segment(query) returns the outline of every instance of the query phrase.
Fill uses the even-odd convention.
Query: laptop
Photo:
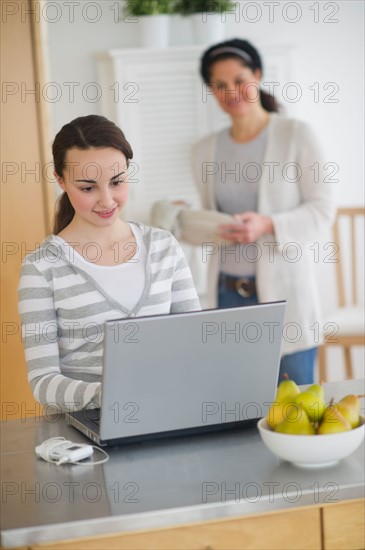
[[[270,403],[274,400],[278,378],[280,360],[285,301],[249,306],[114,320],[105,322],[101,409],[85,410],[66,414],[66,421],[99,445],[109,445],[169,436],[184,435],[199,431],[203,432],[251,424],[267,414]]]

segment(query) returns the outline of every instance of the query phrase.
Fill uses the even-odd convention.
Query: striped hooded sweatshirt
[[[62,411],[101,407],[101,379],[103,355],[104,321],[122,318],[200,310],[200,304],[186,259],[178,242],[168,231],[135,223],[140,230],[146,250],[145,284],[140,298],[132,309],[128,309],[114,299],[86,272],[72,262],[56,237],[52,234],[36,250],[25,257],[22,265],[18,292],[23,340],[28,371],[28,379],[36,400],[45,405],[51,405]]]

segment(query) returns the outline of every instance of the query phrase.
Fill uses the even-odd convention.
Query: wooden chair
[[[360,303],[358,289],[358,265],[357,258],[358,250],[363,250],[363,247],[357,248],[358,238],[358,231],[356,231],[356,220],[365,215],[365,208],[357,207],[339,208],[333,230],[335,244],[339,245],[336,252],[336,278],[338,294],[338,308],[327,319],[328,324],[326,329],[326,321],[324,325],[325,329],[323,345],[319,349],[318,361],[319,371],[319,380],[325,382],[327,378],[326,349],[330,346],[341,346],[344,350],[346,378],[353,378],[353,372],[351,354],[351,346],[365,346],[364,323],[364,304]],[[346,218],[350,239],[345,249],[344,239],[340,237],[341,229]],[[350,292],[346,292],[345,273],[350,273],[349,282]],[[344,261],[344,250],[347,250],[346,263]],[[338,331],[333,331],[334,323],[338,326]]]

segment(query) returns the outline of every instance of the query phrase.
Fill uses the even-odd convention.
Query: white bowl
[[[334,434],[316,435],[298,435],[277,433],[271,430],[265,418],[261,419],[258,423],[258,427],[262,440],[269,449],[281,459],[291,462],[300,467],[313,468],[332,466],[351,454],[359,447],[364,438],[365,430],[365,420],[362,416],[360,426],[349,431]]]

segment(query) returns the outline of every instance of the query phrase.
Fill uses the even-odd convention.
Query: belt
[[[247,298],[257,294],[255,281],[247,277],[236,277],[224,274],[220,274],[219,281],[220,285],[224,287],[228,290],[233,290],[243,297]]]

